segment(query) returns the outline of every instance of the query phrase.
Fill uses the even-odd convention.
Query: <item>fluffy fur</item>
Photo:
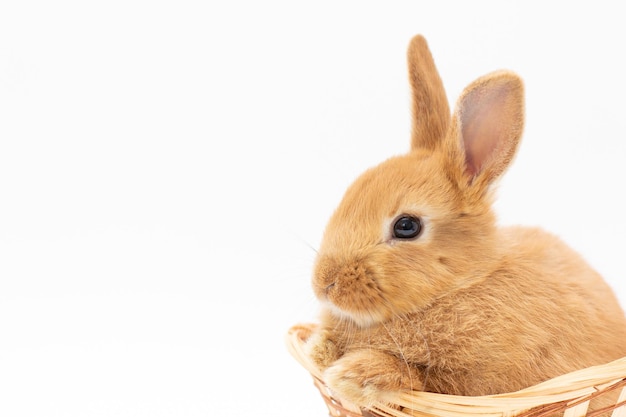
[[[513,160],[521,136],[524,116],[522,80],[511,72],[499,71],[480,78],[466,88],[451,116],[442,84],[424,38],[416,36],[409,46],[409,78],[414,98],[411,149],[408,154],[390,159],[364,173],[348,190],[328,224],[317,258],[312,286],[322,305],[321,324],[313,330],[306,346],[312,358],[323,370],[327,385],[340,396],[363,406],[384,398],[387,392],[408,389],[463,395],[481,395],[514,391],[564,373],[626,356],[626,318],[610,288],[597,273],[559,239],[539,229],[517,227],[497,228],[491,206],[493,184]],[[393,221],[404,214],[421,218],[424,231],[413,241],[394,238]]]

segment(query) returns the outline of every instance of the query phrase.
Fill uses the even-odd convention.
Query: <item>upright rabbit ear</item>
[[[421,148],[434,149],[444,137],[450,121],[450,111],[444,88],[425,39],[421,35],[417,35],[411,40],[408,51],[409,79],[413,95],[412,120],[412,132],[411,149]]]
[[[465,173],[472,183],[490,184],[503,173],[515,155],[522,134],[524,119],[524,90],[522,81],[514,72],[498,71],[479,78],[467,87],[459,99],[452,121],[451,135],[457,137],[452,139],[463,148],[465,159]]]

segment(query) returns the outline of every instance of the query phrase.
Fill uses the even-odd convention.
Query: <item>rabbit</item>
[[[326,226],[313,269],[312,287],[321,307],[319,325],[310,327],[304,350],[320,370],[328,387],[341,398],[365,407],[403,390],[418,390],[457,395],[484,395],[516,391],[564,373],[626,357],[626,318],[610,286],[574,251],[556,237],[538,228],[497,226],[492,206],[495,184],[516,155],[524,124],[524,87],[521,78],[513,72],[501,70],[480,77],[464,89],[451,116],[442,82],[424,37],[417,35],[411,40],[408,51],[409,77],[413,101],[410,152],[394,157],[363,173],[348,189]]]

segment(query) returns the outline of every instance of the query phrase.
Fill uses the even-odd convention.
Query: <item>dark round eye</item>
[[[414,238],[420,234],[422,228],[422,224],[420,219],[416,217],[403,215],[397,219],[393,227],[393,234],[395,238],[400,239],[410,239]]]

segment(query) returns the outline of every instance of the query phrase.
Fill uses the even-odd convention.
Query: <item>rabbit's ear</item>
[[[411,149],[421,148],[434,149],[442,140],[447,130],[450,120],[450,111],[444,87],[425,39],[421,35],[417,35],[411,40],[408,51],[409,79],[412,91],[412,130]]]
[[[503,173],[515,155],[523,131],[524,115],[524,89],[522,80],[514,73],[506,71],[498,71],[479,78],[467,87],[459,99],[453,116],[450,134],[456,136],[454,140],[461,145],[465,158],[465,173],[472,183],[490,184]]]

